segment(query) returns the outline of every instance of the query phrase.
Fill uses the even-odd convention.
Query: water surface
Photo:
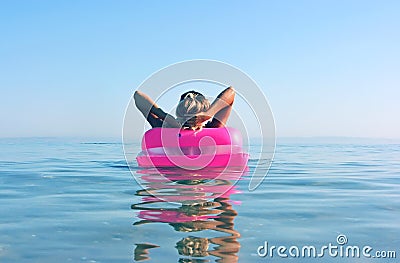
[[[275,158],[268,176],[260,187],[249,193],[247,186],[257,161],[251,158],[247,172],[241,175],[233,170],[215,178],[219,171],[208,170],[195,173],[190,173],[179,170],[147,170],[133,167],[135,176],[140,180],[141,186],[136,182],[128,169],[119,140],[32,138],[0,139],[0,262],[233,262],[259,262],[292,260],[275,257],[259,257],[256,249],[267,241],[269,245],[296,246],[337,244],[336,238],[340,234],[347,235],[348,245],[371,246],[374,250],[396,250],[400,258],[400,201],[400,145],[393,143],[381,143],[374,141],[336,143],[308,141],[302,144],[295,140],[278,143]],[[327,257],[322,261],[359,262],[383,262],[383,259]],[[311,259],[297,258],[305,263]],[[397,259],[386,260],[393,262]]]

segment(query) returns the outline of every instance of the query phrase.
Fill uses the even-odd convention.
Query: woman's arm
[[[173,127],[180,128],[181,126],[177,120],[171,115],[166,113],[160,108],[158,106],[149,96],[140,91],[136,91],[134,94],[135,105],[141,112],[147,120],[151,125],[153,127],[163,127],[163,120],[167,123],[169,127]]]
[[[232,86],[227,88],[219,94],[210,107],[209,110],[206,111],[206,115],[209,116],[215,116],[223,109],[232,107],[234,101],[235,95],[235,91],[233,87]]]
[[[195,126],[200,126],[204,122],[212,118],[214,119],[206,126],[216,128],[220,127],[224,127],[230,115],[235,96],[235,89],[231,86],[222,91],[217,97],[211,105],[209,109],[205,112],[200,113],[188,121],[195,123]]]

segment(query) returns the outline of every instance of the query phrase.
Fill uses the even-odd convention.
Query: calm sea
[[[331,262],[399,262],[400,253],[400,144],[365,140],[361,142],[329,142],[308,140],[304,142],[296,140],[278,142],[274,161],[268,175],[260,187],[250,193],[247,188],[257,160],[250,159],[248,171],[242,174],[232,171],[212,181],[214,171],[188,172],[176,170],[146,170],[133,166],[133,171],[140,184],[136,182],[125,161],[121,141],[112,139],[102,140],[87,139],[21,138],[23,139],[0,139],[0,262],[231,262],[268,262],[272,261]],[[361,249],[359,257],[350,255],[355,247]],[[372,258],[378,256],[394,257],[392,251],[396,252],[396,259]],[[278,255],[278,246],[283,247]]]

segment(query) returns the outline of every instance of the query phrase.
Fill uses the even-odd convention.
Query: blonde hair
[[[186,121],[197,114],[201,112],[204,112],[208,110],[210,106],[210,102],[209,101],[205,96],[198,92],[194,91],[190,91],[185,93],[181,96],[181,99],[176,109],[176,115],[179,122],[183,125],[184,125]],[[189,126],[187,124],[186,126],[187,128]],[[196,128],[194,127],[189,127],[190,128]]]

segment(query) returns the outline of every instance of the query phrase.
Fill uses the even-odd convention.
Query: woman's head
[[[177,118],[183,120],[183,123],[184,122],[191,117],[199,113],[204,112],[208,110],[210,106],[210,102],[209,101],[205,96],[198,92],[194,91],[189,91],[181,95],[180,101],[176,109],[176,114]]]

